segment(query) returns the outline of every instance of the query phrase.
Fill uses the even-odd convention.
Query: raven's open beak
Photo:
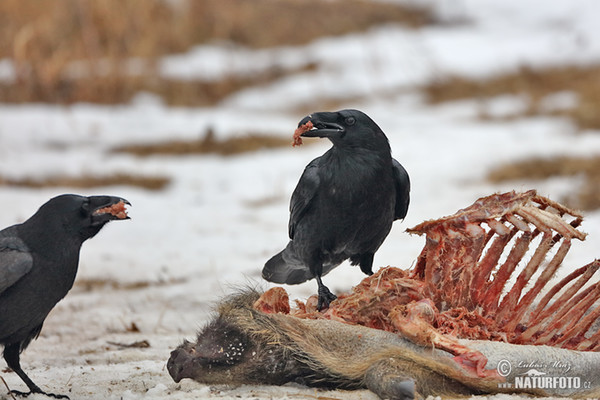
[[[91,217],[94,224],[101,224],[113,220],[119,220],[130,219],[124,206],[132,204],[127,200],[119,197],[109,196],[88,196],[90,209],[92,210]]]
[[[327,112],[318,112],[305,117],[299,122],[298,126],[299,128],[309,122],[312,122],[313,128],[301,134],[302,137],[336,137],[342,136],[345,132],[344,127],[334,122],[333,122],[337,117],[337,113]]]

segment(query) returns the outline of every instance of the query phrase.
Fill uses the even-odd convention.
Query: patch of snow
[[[581,64],[600,61],[598,6],[594,1],[553,0],[549,1],[429,0],[447,19],[469,19],[467,24],[409,30],[387,25],[363,33],[319,40],[305,46],[255,51],[218,45],[195,48],[185,54],[164,58],[160,69],[165,76],[193,79],[216,79],[229,74],[259,73],[275,66],[290,70],[316,62],[317,70],[291,75],[264,86],[246,89],[213,108],[170,108],[154,97],[141,93],[129,105],[111,106],[79,104],[68,107],[36,104],[0,105],[0,175],[13,178],[122,172],[169,177],[173,182],[162,192],[119,186],[81,190],[68,187],[33,189],[0,186],[0,228],[23,221],[52,196],[66,192],[117,194],[131,201],[131,221],[113,222],[83,246],[77,286],[50,314],[39,338],[23,353],[22,365],[31,378],[45,390],[88,399],[197,398],[296,398],[309,395],[348,399],[375,399],[370,392],[322,392],[296,386],[268,387],[211,388],[188,380],[175,385],[164,367],[170,351],[206,323],[218,299],[243,285],[271,287],[259,277],[264,261],[287,244],[288,200],[306,164],[327,150],[329,143],[252,153],[235,157],[203,156],[168,156],[141,158],[109,152],[116,145],[199,138],[211,127],[219,139],[246,134],[249,130],[291,138],[301,115],[295,109],[333,98],[369,114],[388,135],[394,156],[407,168],[412,181],[411,204],[406,221],[396,222],[389,236],[375,256],[375,266],[411,267],[425,242],[421,237],[409,236],[403,231],[425,220],[448,215],[495,191],[535,189],[557,201],[574,189],[578,178],[558,178],[543,182],[514,182],[494,185],[484,181],[488,170],[501,163],[533,156],[600,155],[600,136],[595,131],[575,134],[575,128],[562,118],[531,118],[508,121],[479,121],[481,110],[500,117],[523,109],[522,97],[504,96],[484,102],[469,100],[432,106],[425,103],[417,86],[451,73],[482,77],[528,65]],[[600,211],[586,213],[582,229],[590,235],[584,243],[574,242],[561,274],[596,259],[600,245]],[[360,270],[345,263],[323,278],[334,292],[346,291],[363,279]],[[561,110],[578,100],[568,93],[557,93],[543,101],[543,106]],[[315,281],[287,288],[293,298],[305,298],[317,291]],[[107,342],[128,343],[147,339],[152,347],[144,349],[120,349]],[[1,372],[12,389],[25,388],[16,374]],[[5,59],[0,62],[0,79],[11,75]],[[487,397],[499,400],[515,397],[500,395]],[[131,331],[132,322],[140,331]]]
[[[576,107],[579,102],[577,94],[570,91],[561,91],[547,96],[541,100],[540,105],[540,110],[547,113],[552,112],[572,109]]]
[[[0,82],[10,83],[16,81],[16,73],[15,69],[14,64],[11,59],[0,59]]]

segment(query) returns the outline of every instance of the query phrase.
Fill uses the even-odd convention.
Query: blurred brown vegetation
[[[249,133],[245,135],[220,140],[215,138],[213,131],[208,128],[203,137],[193,140],[175,140],[151,144],[133,144],[120,146],[110,150],[115,153],[126,153],[141,157],[160,155],[173,155],[214,154],[225,156],[235,155],[248,152],[252,152],[264,149],[271,149],[292,146],[292,135],[288,138],[276,136],[271,136],[255,133]]]
[[[592,157],[575,157],[559,156],[551,158],[535,158],[502,165],[492,170],[487,176],[490,181],[496,183],[514,180],[541,180],[554,177],[575,176],[580,176],[584,178],[582,185],[569,196],[561,201],[571,207],[583,210],[592,210],[600,208],[600,156]]]
[[[67,104],[75,102],[88,102],[109,104],[129,102],[140,91],[155,93],[170,105],[200,106],[213,105],[232,93],[249,86],[265,84],[293,73],[319,67],[311,63],[294,70],[272,68],[250,76],[230,76],[214,81],[166,79],[157,73],[157,60],[166,55],[184,52],[195,45],[221,41],[254,48],[305,44],[320,37],[357,32],[385,23],[398,23],[415,29],[435,22],[430,9],[365,0],[45,0],[1,0],[0,5],[0,59],[7,58],[14,62],[17,80],[13,82],[0,82],[0,102],[41,102]],[[510,93],[528,98],[528,108],[514,118],[539,115],[556,115],[569,117],[579,129],[600,129],[600,65],[552,67],[535,69],[524,67],[515,72],[484,79],[473,79],[456,76],[443,77],[423,87],[429,102],[434,103],[471,98],[484,99]],[[585,209],[600,208],[600,160],[563,158],[536,159],[501,166],[490,173],[490,180],[496,182],[514,179],[545,179],[552,176],[583,175],[586,182],[568,202],[575,207]],[[287,139],[254,134],[219,142],[209,134],[194,141],[122,146],[113,150],[137,155],[211,153],[224,155],[290,145]],[[83,187],[124,184],[158,190],[168,184],[168,179],[161,177],[141,177],[120,174],[111,176],[52,177],[41,180],[0,178],[0,185],[38,187],[51,185]],[[558,110],[548,110],[543,107],[544,98],[559,92],[573,92],[577,99],[576,105]]]
[[[303,44],[322,36],[338,35],[363,30],[382,23],[399,23],[416,28],[432,21],[428,9],[361,0],[170,0],[1,0],[0,5],[0,58],[12,58],[16,67],[17,81],[13,83],[0,82],[0,102],[33,102],[70,103],[80,101],[103,103],[127,102],[139,91],[150,91],[164,97],[167,104],[200,105],[213,104],[229,94],[243,87],[279,78],[283,71],[268,71],[260,76],[241,78],[231,77],[218,82],[180,81],[163,79],[155,73],[155,62],[160,56],[187,51],[191,46],[217,40],[223,40],[250,47],[261,47]],[[136,58],[138,62],[137,71],[131,71],[131,62]]]
[[[521,114],[513,117],[540,115],[561,115],[570,118],[579,129],[600,129],[600,66],[596,65],[587,66],[565,66],[534,69],[524,66],[514,73],[504,74],[485,79],[473,79],[456,76],[447,77],[428,84],[424,88],[428,101],[434,104],[447,101],[475,98],[483,99],[506,94],[523,95],[529,100],[528,108]],[[558,92],[571,92],[575,94],[578,100],[574,107],[563,110],[547,110],[541,105],[544,98]]]
[[[149,190],[160,190],[165,188],[170,182],[170,178],[155,176],[140,176],[123,173],[116,174],[103,176],[90,175],[74,176],[64,176],[60,175],[43,178],[32,178],[28,177],[22,178],[6,178],[0,177],[0,186],[8,186],[30,188],[55,187],[88,188],[111,186],[130,186],[137,187]]]
[[[566,66],[535,69],[524,67],[514,73],[501,75],[479,80],[453,76],[433,82],[424,88],[429,102],[434,103],[466,99],[486,99],[508,94],[516,95],[528,100],[527,107],[523,112],[509,117],[517,118],[544,115],[568,117],[579,130],[589,129],[600,130],[600,66],[596,65],[587,66]],[[600,157],[584,158],[563,156],[551,158],[534,158],[498,166],[488,174],[488,180],[494,183],[513,180],[542,180],[558,176],[580,176],[584,179],[581,184],[573,187],[572,193],[561,201],[571,207],[583,210],[592,210],[600,208]],[[549,109],[544,106],[544,98],[560,92],[572,93],[576,99],[573,105],[562,109]],[[485,118],[494,118],[487,115],[481,115]]]

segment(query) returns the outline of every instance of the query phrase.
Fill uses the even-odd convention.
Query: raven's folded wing
[[[27,247],[18,237],[0,237],[0,294],[10,287],[30,271],[33,265],[33,257],[29,252]]]
[[[410,180],[407,172],[401,164],[396,160],[392,158],[394,180],[396,191],[395,214],[395,220],[400,219],[404,219],[407,214],[410,200]]]
[[[318,190],[320,183],[320,179],[318,174],[319,164],[318,166],[319,159],[315,159],[306,167],[292,195],[290,203],[290,218],[288,228],[289,238],[293,239],[295,230],[298,223],[306,211],[310,206],[314,197]]]

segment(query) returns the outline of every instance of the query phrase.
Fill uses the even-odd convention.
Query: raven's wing
[[[396,160],[392,158],[393,168],[392,166],[395,187],[396,191],[395,216],[394,220],[400,219],[404,219],[407,214],[410,198],[410,180],[407,172],[401,164]]]
[[[33,258],[24,242],[18,238],[13,236],[0,237],[0,294],[10,287],[30,271],[33,265]]]
[[[318,176],[319,163],[317,158],[307,165],[292,195],[290,203],[290,218],[288,226],[288,231],[290,239],[293,239],[295,230],[298,223],[306,212],[310,207],[313,199],[318,190],[320,183],[319,174]]]
[[[311,272],[297,256],[294,247],[294,242],[290,241],[285,249],[266,262],[262,272],[263,278],[270,282],[279,283],[296,284],[304,282],[314,277]],[[307,165],[292,195],[290,203],[290,218],[288,228],[289,238],[293,239],[298,224],[311,205],[320,185],[320,181],[318,172],[319,168],[319,159],[316,159]]]

